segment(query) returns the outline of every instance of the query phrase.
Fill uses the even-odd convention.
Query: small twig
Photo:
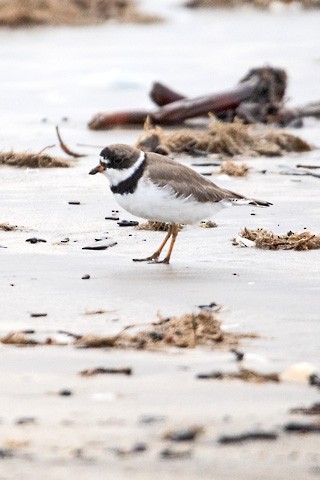
[[[79,154],[70,150],[68,146],[64,143],[60,135],[58,126],[56,126],[56,131],[60,145],[61,149],[67,154],[75,158],[79,158],[89,156],[86,154]]]
[[[296,167],[299,168],[315,169],[320,169],[320,165],[309,165],[297,164]]]
[[[38,153],[38,155],[42,154],[45,150],[52,148],[56,146],[56,144],[51,144],[53,145],[49,145],[41,149]]]

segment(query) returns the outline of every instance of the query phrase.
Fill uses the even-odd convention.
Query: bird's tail
[[[251,205],[259,207],[268,207],[274,204],[271,203],[271,202],[254,199],[245,197],[240,194],[226,190],[225,191],[228,195],[227,199],[234,205]]]

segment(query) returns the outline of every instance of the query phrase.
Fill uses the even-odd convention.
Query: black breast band
[[[131,194],[135,192],[139,180],[142,176],[145,168],[145,159],[144,159],[140,166],[133,173],[130,177],[122,181],[118,184],[110,187],[112,192],[115,194]]]

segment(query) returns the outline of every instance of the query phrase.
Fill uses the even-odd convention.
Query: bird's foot
[[[154,254],[150,256],[145,258],[137,258],[131,259],[135,262],[144,262],[153,263],[157,263],[159,255],[160,254]]]
[[[134,262],[147,262],[150,264],[169,264],[169,260],[168,258],[164,258],[164,259],[160,261],[158,260],[159,256],[160,255],[153,255],[151,256],[146,258],[138,259],[133,259]]]

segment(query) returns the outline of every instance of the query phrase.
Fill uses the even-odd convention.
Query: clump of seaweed
[[[263,374],[249,369],[244,368],[240,368],[238,372],[233,373],[228,373],[219,371],[215,371],[207,373],[201,373],[197,375],[197,379],[207,379],[230,380],[241,380],[250,383],[260,384],[263,383],[276,383],[280,382],[280,378],[278,373]]]
[[[53,157],[49,155],[43,153],[15,152],[12,151],[8,152],[0,152],[0,165],[12,166],[21,168],[25,167],[32,168],[67,168],[72,166],[72,163],[62,158],[57,157]]]
[[[191,8],[229,8],[243,6],[252,6],[263,9],[267,9],[271,7],[275,0],[188,0],[185,4],[186,7]],[[320,0],[278,0],[282,3],[286,5],[297,4],[297,3],[305,8],[320,8]]]
[[[71,0],[67,1],[55,0],[2,0],[0,4],[0,26],[7,26],[14,27],[40,25],[81,25],[98,24],[110,19],[114,19],[120,22],[139,23],[152,23],[160,20],[160,17],[142,12],[138,9],[134,0]]]
[[[240,177],[246,176],[248,174],[249,168],[246,164],[242,163],[241,164],[237,164],[233,161],[229,159],[228,160],[222,163],[220,168],[220,172],[219,173],[225,174],[229,176],[233,176]]]
[[[256,338],[255,334],[240,334],[224,332],[221,326],[221,322],[213,312],[201,310],[198,314],[189,313],[178,317],[161,318],[157,321],[147,325],[142,329],[143,325],[130,325],[116,335],[96,335],[92,334],[84,335],[76,335],[71,333],[63,332],[73,339],[71,345],[83,348],[110,348],[133,349],[152,350],[170,347],[183,348],[194,348],[198,346],[204,346],[214,348],[227,348],[238,345],[241,339],[246,338]],[[52,334],[44,340],[42,339],[36,340],[36,331],[31,331],[31,337],[27,331],[17,331],[0,338],[0,343],[24,346],[28,345],[32,346],[39,345],[70,345],[70,342],[62,342],[56,339],[58,332]],[[129,334],[129,332],[134,329],[138,332]]]
[[[136,227],[138,230],[157,231],[168,231],[169,229],[170,223],[155,221],[150,220],[146,222],[141,224],[140,224]],[[181,230],[184,226],[185,225],[179,224],[179,229]]]
[[[21,230],[19,229],[21,228],[16,225],[11,225],[7,223],[0,223],[0,231],[5,231],[7,232],[17,230]]]
[[[286,234],[278,235],[261,228],[254,230],[252,230],[245,228],[241,231],[240,236],[254,242],[256,247],[258,248],[270,250],[303,250],[320,249],[320,235],[316,235],[309,232],[295,233],[291,232],[291,231]]]
[[[136,227],[138,230],[157,231],[168,231],[170,225],[169,224],[165,222],[153,221],[149,220],[149,221],[140,224]]]
[[[254,157],[259,155],[268,156],[281,156],[290,152],[302,152],[311,151],[312,147],[308,143],[296,136],[283,132],[270,131],[269,129],[254,128],[254,126],[244,124],[240,121],[236,121],[232,123],[222,122],[213,117],[206,130],[189,129],[185,128],[177,130],[171,133],[167,133],[159,126],[154,127],[148,123],[146,123],[144,132],[138,139],[136,143],[137,147],[147,152],[151,151],[164,154],[175,153],[191,153],[194,151],[219,154],[231,157],[238,155],[242,155]]]

